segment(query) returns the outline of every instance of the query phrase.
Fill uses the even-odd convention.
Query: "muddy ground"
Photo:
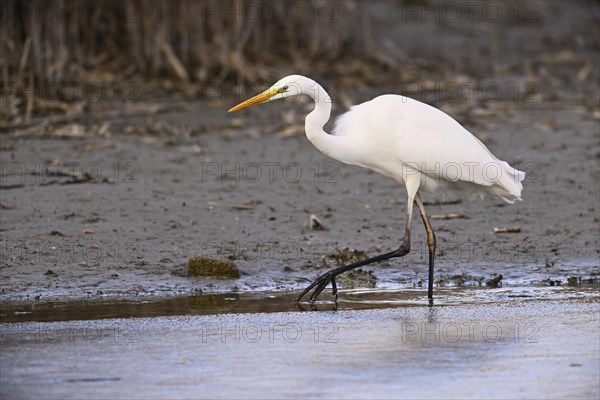
[[[372,255],[395,248],[403,234],[405,191],[397,183],[366,170],[332,161],[314,149],[303,134],[303,117],[310,105],[306,102],[270,104],[227,116],[226,111],[245,95],[221,93],[217,98],[180,100],[177,96],[150,98],[142,88],[135,99],[95,104],[74,122],[6,130],[0,134],[1,181],[0,298],[3,302],[127,296],[171,296],[229,291],[301,289],[322,270],[321,257],[348,246]],[[392,25],[388,16],[375,9],[389,39],[375,43],[387,47],[398,68],[388,66],[387,75],[372,85],[350,77],[334,82],[325,74],[311,77],[326,82],[334,98],[334,114],[338,114],[349,105],[388,92],[405,93],[446,110],[486,143],[496,156],[527,172],[522,201],[511,206],[495,200],[469,201],[460,194],[424,195],[428,206],[430,215],[462,214],[465,218],[432,220],[438,239],[436,285],[480,285],[501,273],[505,285],[563,285],[599,281],[600,160],[597,7],[582,3],[550,2],[539,7],[539,18],[528,22],[516,19],[496,23],[424,24],[410,16],[403,24]],[[412,254],[401,259],[368,267],[377,278],[377,287],[418,287],[426,281],[427,247],[419,219],[414,219]],[[186,277],[186,261],[195,255],[233,260],[241,270],[240,280],[215,280]],[[408,86],[400,82],[423,67],[422,86]],[[322,221],[327,230],[311,230],[309,220],[312,213]],[[520,232],[492,234],[494,228],[520,227]],[[444,82],[453,82],[460,98]],[[490,94],[501,87],[502,96]]]

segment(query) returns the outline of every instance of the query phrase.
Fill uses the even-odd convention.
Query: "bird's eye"
[[[278,93],[283,93],[287,91],[288,90],[288,86],[287,85],[283,87],[278,90]]]

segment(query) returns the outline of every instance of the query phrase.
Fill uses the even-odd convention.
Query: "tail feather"
[[[525,172],[518,170],[510,166],[507,162],[503,162],[503,173],[502,175],[493,187],[492,195],[498,197],[511,204],[518,200],[522,200],[521,193],[523,188],[522,181],[524,181],[526,175]]]

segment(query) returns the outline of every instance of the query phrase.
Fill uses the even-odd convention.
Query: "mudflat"
[[[404,189],[398,183],[358,167],[343,165],[320,154],[300,132],[286,137],[253,125],[255,119],[275,118],[289,104],[281,104],[277,111],[256,109],[236,121],[241,127],[232,127],[223,109],[210,109],[202,103],[184,103],[180,111],[113,122],[144,127],[157,123],[201,126],[208,118],[221,119],[221,126],[193,136],[160,134],[95,136],[75,138],[20,138],[17,134],[2,137],[2,256],[0,300],[53,300],[114,296],[164,296],[251,290],[300,289],[335,262],[323,263],[322,258],[346,247],[372,255],[395,248],[403,234]],[[533,105],[474,118],[474,133],[485,132],[485,142],[498,157],[527,172],[522,201],[510,206],[496,200],[470,201],[457,194],[423,196],[434,219],[457,213],[461,218],[431,220],[438,237],[436,284],[441,286],[465,283],[479,285],[501,273],[504,284],[575,284],[598,280],[599,157],[598,122],[584,109]],[[407,257],[370,267],[380,287],[417,287],[427,280],[427,249],[424,230],[415,222],[412,251]],[[187,261],[196,255],[233,261],[241,271],[240,280],[214,280],[187,276]],[[310,215],[317,216],[327,230],[311,230]],[[520,228],[520,233],[493,233],[494,228]],[[549,130],[544,123],[548,121],[561,121]],[[302,130],[301,120],[289,124]]]
[[[189,295],[246,291],[301,289],[325,269],[337,266],[343,253],[373,255],[397,247],[403,235],[405,191],[398,183],[358,167],[340,164],[316,151],[303,134],[303,118],[312,107],[305,97],[226,114],[228,108],[256,93],[226,83],[207,91],[158,92],[146,83],[127,80],[128,94],[95,100],[73,120],[35,114],[31,122],[0,133],[0,302],[43,301],[91,298]],[[334,117],[356,104],[386,93],[398,93],[432,104],[448,113],[481,139],[498,158],[526,172],[522,201],[510,206],[496,200],[471,201],[460,194],[424,196],[438,239],[436,286],[482,286],[502,275],[501,285],[575,285],[599,282],[600,152],[598,92],[597,25],[598,7],[584,3],[559,2],[493,3],[450,19],[451,3],[431,12],[427,5],[394,7],[378,1],[369,8],[378,40],[371,44],[373,54],[385,55],[376,68],[365,59],[330,66],[335,73],[310,75],[331,92]],[[419,288],[426,280],[427,248],[423,229],[414,220],[412,252],[404,258],[368,267],[372,274],[347,283],[346,287]],[[241,273],[240,279],[218,280],[187,276],[187,260],[200,256],[235,262]],[[311,230],[311,214],[318,218],[325,230]],[[493,18],[484,13],[491,9],[501,11]],[[433,24],[433,15],[445,20]],[[281,76],[300,71],[281,71]]]

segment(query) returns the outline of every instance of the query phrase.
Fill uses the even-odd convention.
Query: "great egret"
[[[331,115],[331,98],[316,81],[300,75],[291,75],[281,79],[268,89],[232,108],[228,112],[236,111],[253,105],[297,95],[308,95],[315,101],[315,109],[305,118],[305,128],[307,139],[323,153],[342,162],[367,168],[405,184],[408,197],[404,240],[398,249],[358,262],[332,269],[319,277],[298,296],[296,303],[314,288],[309,300],[311,305],[330,282],[333,292],[337,297],[336,275],[367,264],[405,255],[410,252],[410,235],[413,203],[417,204],[426,230],[429,254],[428,299],[433,299],[433,285],[436,238],[425,211],[420,192],[433,192],[454,189],[464,190],[483,197],[487,194],[510,203],[521,199],[522,183],[526,174],[511,167],[507,162],[498,160],[479,140],[446,113],[426,104],[404,96],[388,94],[355,106],[338,118],[332,134],[326,133],[323,129]]]

